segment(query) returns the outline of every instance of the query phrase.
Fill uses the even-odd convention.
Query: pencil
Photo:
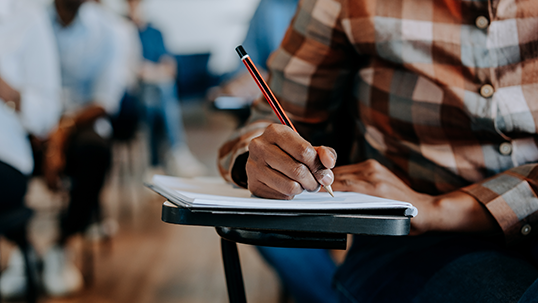
[[[245,50],[242,45],[238,45],[235,49],[244,64],[260,89],[265,98],[279,119],[282,124],[286,125],[291,128],[296,132],[297,132],[291,121],[286,114],[278,101],[261,75]],[[334,194],[330,185],[323,186],[329,194],[334,198]]]

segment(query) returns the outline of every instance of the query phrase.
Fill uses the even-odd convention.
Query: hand
[[[333,170],[335,178],[332,188],[336,191],[344,191],[357,192],[380,197],[412,203],[418,210],[418,215],[411,219],[411,235],[416,235],[431,231],[476,232],[494,231],[499,227],[487,209],[473,197],[461,191],[457,191],[437,196],[433,196],[417,192],[412,189],[392,172],[375,160],[368,160],[361,163],[345,166],[337,167]]]
[[[320,189],[320,185],[330,185],[334,179],[331,169],[336,164],[336,152],[331,148],[322,146],[314,147],[288,126],[276,124],[271,124],[262,135],[252,140],[249,146],[249,157],[247,161],[246,168],[248,179],[248,188],[254,195],[265,198],[284,199],[291,199],[305,190],[314,192]]]
[[[20,105],[21,97],[19,92],[13,88],[0,77],[0,99],[7,103],[8,102],[12,102],[14,106],[14,110],[16,111],[20,111]]]
[[[65,167],[65,148],[68,136],[68,132],[63,128],[59,127],[49,138],[47,146],[44,154],[43,171],[46,183],[49,188],[54,191],[58,190],[61,186],[61,181],[60,177]]]

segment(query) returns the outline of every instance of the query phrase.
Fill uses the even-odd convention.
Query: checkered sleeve
[[[318,125],[324,123],[338,107],[342,99],[343,88],[353,74],[355,62],[350,62],[348,58],[357,58],[348,52],[355,52],[346,37],[340,21],[341,4],[333,0],[303,0],[300,4],[280,46],[271,56],[268,61],[268,66],[270,74],[268,83],[271,89],[294,124],[307,125]],[[242,186],[247,185],[233,173],[235,166],[244,164],[236,163],[236,159],[248,151],[248,143],[255,137],[261,135],[266,127],[271,123],[279,123],[274,113],[263,98],[256,101],[251,108],[251,116],[245,127],[238,129],[220,149],[218,164],[220,173],[226,180]],[[314,135],[315,127],[298,127],[299,131],[303,137],[308,139]]]
[[[538,164],[528,164],[513,168],[502,173],[498,174],[483,181],[466,187],[461,190],[473,196],[485,206],[494,217],[505,234],[506,242],[510,244],[516,243],[524,240],[535,234],[538,229]]]
[[[220,147],[218,155],[218,168],[221,175],[227,181],[243,187],[247,186],[244,172],[235,173],[233,168],[242,169],[236,166],[247,164],[246,162],[239,164],[240,161],[235,161],[242,155],[248,153],[248,145],[251,140],[261,135],[269,124],[279,122],[269,106],[264,99],[257,99],[251,107],[251,114],[245,126],[240,128],[233,133],[224,144]]]

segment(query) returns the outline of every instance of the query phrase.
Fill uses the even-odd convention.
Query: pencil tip
[[[330,185],[326,185],[325,187],[324,185],[325,190],[333,197],[334,197],[334,194],[332,189]]]

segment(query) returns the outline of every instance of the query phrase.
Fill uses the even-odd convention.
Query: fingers
[[[333,186],[333,190],[358,192],[370,195],[394,199],[400,200],[404,200],[410,189],[404,182],[397,177],[385,167],[375,160],[368,160],[360,163],[346,166],[338,167],[334,169],[335,179]]]
[[[295,195],[300,194],[303,190],[302,185],[277,171],[272,169],[260,167],[255,165],[247,163],[248,189],[255,195],[261,197],[275,199],[282,199],[287,200],[292,199]],[[260,177],[257,178],[251,177],[256,175]]]
[[[360,179],[355,176],[357,175],[347,174],[345,175],[337,175],[332,185],[333,190],[338,191],[353,192],[357,192],[371,195],[375,195],[375,189],[374,185],[366,180]]]
[[[268,195],[272,198],[289,199],[305,190],[310,191],[318,191],[321,185],[331,185],[335,177],[330,169],[335,166],[336,154],[332,148],[326,147],[314,147],[289,127],[282,125],[275,124],[268,127],[262,135],[252,140],[249,145],[249,159],[246,166],[249,185],[249,189],[256,195]]]
[[[259,151],[260,157],[266,159],[267,164],[290,178],[299,182],[307,191],[315,191],[319,186],[319,182],[323,179],[324,185],[332,184],[333,177],[332,172],[328,171],[325,166],[321,163],[317,150],[311,144],[290,128],[283,125],[273,124],[268,127],[262,136],[252,140],[249,146],[249,153],[252,154],[254,148],[254,156]],[[334,166],[336,154],[332,149],[326,147],[322,149],[324,161]],[[275,149],[269,149],[271,145],[277,147],[281,152]]]
[[[322,165],[326,168],[331,169],[335,167],[336,161],[337,156],[335,150],[332,148],[324,146],[315,147],[315,148]]]
[[[313,169],[313,173],[315,177],[319,183],[325,186],[333,184],[334,178],[334,174],[331,169],[335,167],[337,155],[333,148],[323,146],[315,147],[318,155],[318,160],[315,164]]]
[[[318,189],[319,185],[307,166],[291,157],[278,146],[270,144],[264,144],[264,142],[253,140],[249,147],[249,162],[247,162],[247,168],[265,183],[270,184],[266,179],[275,178],[282,182],[285,180],[293,180],[300,185],[301,188],[309,191],[314,191]],[[285,190],[286,195],[293,193]],[[279,172],[279,174],[275,174],[271,171]]]

